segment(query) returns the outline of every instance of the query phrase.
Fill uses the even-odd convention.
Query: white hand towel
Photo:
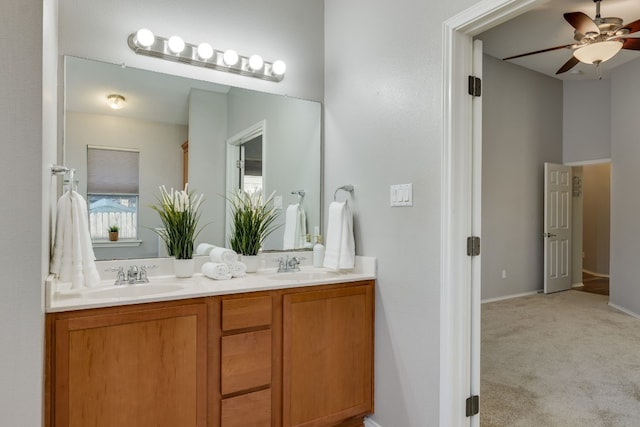
[[[232,277],[236,278],[240,277],[244,277],[246,274],[246,270],[247,268],[245,264],[239,261],[235,261],[235,262],[228,264]]]
[[[210,253],[215,247],[216,246],[206,243],[200,243],[197,247],[195,253],[197,255],[210,255]]]
[[[213,247],[209,254],[211,262],[225,263],[229,264],[234,262],[238,260],[238,256],[236,252],[230,249],[222,247]]]
[[[298,204],[292,204],[287,207],[285,218],[285,227],[283,239],[283,250],[296,249],[304,247],[306,235],[306,215],[303,208]]]
[[[231,279],[232,275],[227,264],[218,262],[208,262],[204,263],[201,269],[202,274],[212,279],[219,280],[224,280]]]
[[[78,192],[67,192],[61,196],[58,202],[56,224],[56,233],[50,269],[51,273],[55,274],[60,281],[71,282],[73,290],[86,286],[95,286],[101,281],[95,265],[95,258],[89,233],[86,202]]]
[[[353,216],[346,202],[332,202],[329,208],[329,216],[326,237],[326,245],[323,266],[328,268],[337,269],[352,269],[355,264],[355,245],[353,231]]]

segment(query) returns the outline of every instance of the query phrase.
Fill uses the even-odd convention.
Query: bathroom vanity
[[[158,295],[122,296],[93,297],[103,289],[76,293],[69,290],[49,290],[46,320],[46,426],[200,426],[223,427],[272,426],[363,426],[363,417],[373,411],[373,351],[375,270],[333,275],[304,267],[299,275],[257,274],[225,281],[214,281],[198,275],[178,281],[183,288]],[[176,280],[169,278],[151,278],[151,285],[160,286]]]

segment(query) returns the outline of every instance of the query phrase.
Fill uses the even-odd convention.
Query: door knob
[[[556,234],[548,233],[544,233],[544,237],[554,237],[558,236]]]

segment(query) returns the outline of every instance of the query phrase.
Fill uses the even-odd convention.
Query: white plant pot
[[[240,257],[240,261],[245,264],[247,273],[254,273],[258,270],[260,262],[260,257],[257,255],[241,255]]]
[[[173,264],[174,268],[174,275],[178,278],[187,278],[193,276],[195,268],[195,259],[175,259]]]

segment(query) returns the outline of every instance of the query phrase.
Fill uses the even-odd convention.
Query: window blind
[[[135,150],[87,146],[87,193],[92,194],[139,194],[139,152]]]

